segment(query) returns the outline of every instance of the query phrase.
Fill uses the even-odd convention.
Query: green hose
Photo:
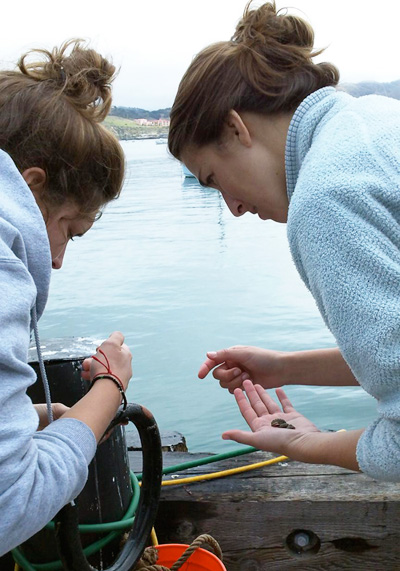
[[[163,469],[162,474],[165,475],[198,466],[215,462],[234,457],[254,452],[259,450],[257,448],[249,447],[244,447],[229,452],[217,454],[210,456],[205,457],[200,459],[191,461],[168,467]],[[143,475],[139,473],[140,474],[136,474],[138,480],[141,481]]]
[[[132,526],[140,495],[140,489],[137,477],[133,472],[130,473],[133,490],[132,499],[127,511],[121,521],[96,524],[79,524],[79,530],[83,533],[99,533],[112,532],[104,537],[89,545],[83,551],[87,557],[98,551],[120,535],[117,530],[122,530]],[[55,571],[62,570],[63,566],[61,561],[55,561],[41,564],[39,563],[31,564],[24,556],[19,548],[12,549],[12,555],[16,563],[25,571]],[[54,530],[54,522],[49,522],[46,527]]]

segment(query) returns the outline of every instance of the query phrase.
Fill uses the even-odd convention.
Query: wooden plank
[[[391,571],[400,568],[400,488],[397,484],[375,481],[362,474],[336,467],[285,462],[241,474],[194,484],[163,487],[156,527],[159,543],[190,543],[200,534],[209,533],[220,543],[228,571],[262,571],[294,569],[321,571],[335,569]],[[262,461],[273,457],[266,453],[256,453],[186,470],[181,476],[202,474]],[[176,453],[164,453],[164,464],[169,466],[192,460],[203,455]],[[140,470],[141,461],[139,453],[128,453],[133,471]],[[309,541],[303,548],[298,544]]]
[[[176,431],[165,431],[160,434],[162,451],[179,452],[188,452],[185,437],[180,433]],[[132,427],[128,427],[125,431],[126,441],[128,451],[137,451],[141,450],[141,441],[138,432]]]

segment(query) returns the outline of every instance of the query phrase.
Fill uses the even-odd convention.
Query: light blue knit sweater
[[[35,374],[27,362],[30,339],[31,311],[35,304],[38,316],[42,314],[47,298],[51,268],[51,260],[49,244],[43,218],[31,192],[8,155],[0,150],[0,407],[0,556],[41,529],[57,512],[61,507],[76,497],[84,486],[88,471],[88,464],[94,456],[96,445],[94,434],[88,426],[78,420],[70,418],[57,420],[41,432],[37,432],[38,416],[26,392],[27,387],[35,381]]]
[[[327,325],[335,337],[342,354],[361,386],[378,401],[378,418],[364,432],[358,443],[357,457],[361,470],[377,480],[400,481],[400,101],[373,95],[357,99],[331,88],[324,88],[307,97],[295,112],[289,130],[286,149],[286,170],[289,200],[288,236],[293,258],[303,280],[310,290]]]

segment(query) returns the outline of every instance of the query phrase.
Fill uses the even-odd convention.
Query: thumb
[[[238,430],[227,430],[222,435],[222,439],[227,440],[232,440],[242,444],[254,446],[255,437],[254,433]]]

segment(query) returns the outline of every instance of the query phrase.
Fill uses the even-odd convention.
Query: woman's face
[[[220,192],[233,215],[240,216],[248,212],[256,214],[263,220],[271,219],[277,222],[287,222],[288,202],[286,187],[285,162],[285,144],[289,118],[281,125],[264,125],[261,130],[257,124],[258,116],[246,116],[245,123],[239,115],[235,114],[232,121],[225,130],[221,143],[213,143],[200,148],[196,147],[188,147],[182,154],[182,160],[187,167],[198,179],[203,186],[214,188]]]
[[[79,209],[75,204],[67,201],[62,206],[48,206],[43,199],[46,191],[46,174],[44,170],[38,167],[30,167],[22,172],[22,176],[31,190],[39,208],[45,221],[50,246],[53,269],[61,269],[64,256],[68,242],[75,237],[81,237],[91,228],[95,219],[96,213],[88,217],[84,217],[80,214]]]
[[[52,260],[52,269],[61,269],[67,245],[75,237],[81,237],[93,226],[94,218],[90,218],[82,217],[79,213],[78,208],[74,205],[68,203],[56,208],[46,209],[46,213],[41,209],[45,219],[47,232],[49,240]]]

